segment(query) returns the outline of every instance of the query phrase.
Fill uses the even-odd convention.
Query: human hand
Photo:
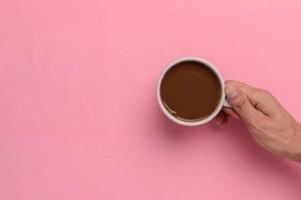
[[[227,99],[232,108],[228,108],[224,107],[223,110],[227,115],[242,120],[255,141],[264,148],[272,153],[282,155],[295,160],[301,161],[301,126],[280,104],[270,92],[250,86],[246,84],[234,81],[226,81],[225,91]]]

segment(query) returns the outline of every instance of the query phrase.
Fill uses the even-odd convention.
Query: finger
[[[226,114],[234,118],[239,119],[241,118],[238,116],[238,115],[232,108],[224,107],[223,110]]]
[[[227,115],[222,111],[217,115],[215,125],[220,128],[223,128],[228,121],[228,117],[229,119],[228,115]]]
[[[221,112],[216,116],[215,121],[216,119],[215,124],[215,125],[219,127],[222,123],[223,119],[224,115],[223,117],[223,112]]]
[[[246,83],[238,81],[232,80],[227,80],[226,79],[225,84],[228,84],[240,86],[248,86],[253,87],[251,86]]]
[[[271,117],[277,115],[279,106],[280,104],[270,93],[261,89],[256,88],[241,82],[235,81],[226,81],[226,85],[229,86],[233,86],[237,87],[243,91],[247,96],[252,105],[258,110],[266,115]]]
[[[223,122],[221,128],[223,128],[229,121],[229,115],[227,115],[227,114],[223,112],[224,118],[223,117]]]
[[[244,120],[247,124],[254,125],[254,123],[260,119],[265,117],[265,115],[256,109],[250,102],[247,96],[240,88],[233,86],[226,85],[225,90],[226,96],[230,104],[238,115],[240,116],[240,118]]]

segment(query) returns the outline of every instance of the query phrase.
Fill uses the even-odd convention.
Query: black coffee
[[[177,64],[168,70],[162,80],[160,89],[160,93],[162,101],[165,107],[172,115],[181,120],[188,121],[197,121],[201,119],[205,118],[211,114],[216,108],[219,102],[221,94],[221,85],[219,80],[214,72],[206,65],[198,62],[192,61],[184,61]]]

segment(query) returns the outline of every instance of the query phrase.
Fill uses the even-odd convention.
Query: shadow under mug
[[[156,91],[157,95],[157,99],[159,106],[161,110],[165,115],[168,118],[172,121],[180,125],[187,126],[194,126],[201,125],[207,123],[216,117],[221,110],[223,106],[227,107],[231,107],[227,101],[225,97],[224,86],[225,86],[224,81],[220,73],[215,66],[204,59],[196,57],[183,57],[175,60],[166,66],[161,73],[158,80],[157,85]],[[220,83],[221,87],[221,93],[219,101],[217,106],[215,110],[209,115],[205,118],[201,119],[197,121],[184,121],[177,118],[172,115],[164,106],[161,98],[160,91],[162,79],[163,79],[167,71],[174,66],[179,63],[183,62],[185,61],[191,61],[198,62],[205,65],[213,71],[218,79]]]

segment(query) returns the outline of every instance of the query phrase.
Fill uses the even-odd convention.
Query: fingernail
[[[231,86],[227,86],[229,87],[226,87],[225,92],[227,97],[230,98],[234,98],[238,96],[239,94],[239,89]]]

